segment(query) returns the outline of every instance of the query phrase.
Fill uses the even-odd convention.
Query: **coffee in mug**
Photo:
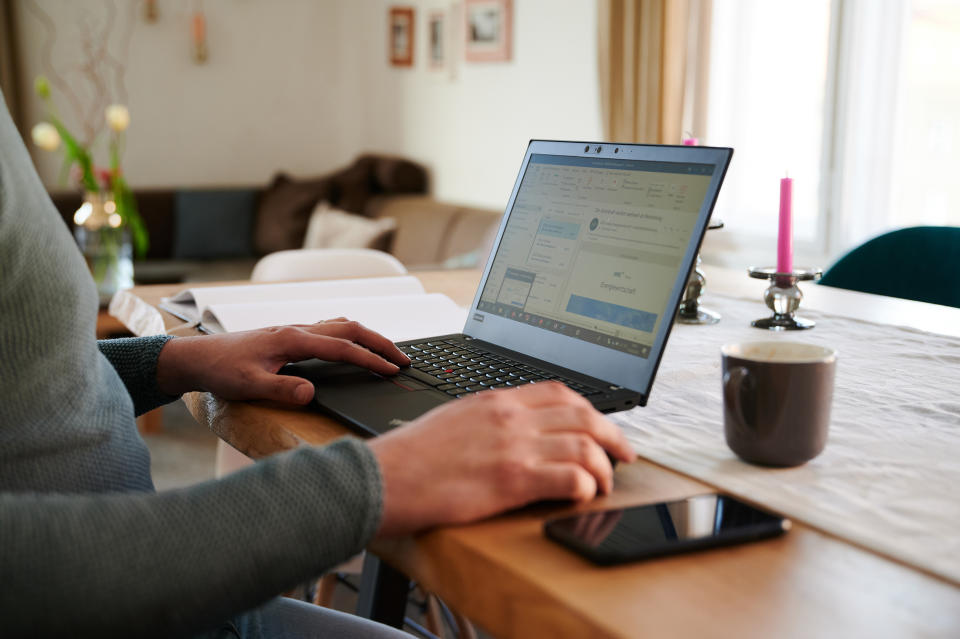
[[[836,350],[816,345],[783,341],[768,341],[724,345],[721,349],[723,372],[724,424],[727,444],[743,461],[774,466],[796,466],[813,459],[824,449],[827,440],[837,355]]]

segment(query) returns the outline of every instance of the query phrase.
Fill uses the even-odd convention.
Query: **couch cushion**
[[[306,180],[296,180],[280,172],[262,195],[257,212],[253,238],[254,249],[259,254],[265,254],[276,251],[301,248],[310,214],[317,203],[321,200],[336,201],[337,187],[331,179],[326,177]]]
[[[478,209],[440,202],[429,196],[384,196],[372,200],[368,206],[368,213],[374,217],[391,217],[397,220],[397,229],[391,251],[406,266],[422,265],[439,265],[452,256],[479,249],[484,243],[488,228],[499,223],[501,212]]]
[[[326,248],[368,248],[386,251],[390,248],[390,243],[396,227],[396,219],[388,217],[372,219],[335,209],[326,202],[322,202],[314,209],[309,221],[303,244],[303,249]]]
[[[502,218],[502,212],[468,207],[461,207],[456,218],[441,249],[440,259],[445,262],[449,260],[469,253],[476,254],[476,266],[484,262],[495,238],[497,229]]]
[[[173,247],[173,259],[218,259],[250,256],[252,247],[252,231],[256,199],[256,192],[251,189],[203,189],[203,190],[178,190],[174,197],[175,232]]]
[[[165,258],[172,255],[175,238],[175,221],[173,213],[174,201],[174,194],[167,190],[137,190],[136,195],[138,211],[148,231],[150,244],[146,257],[154,259]]]
[[[432,264],[439,264],[442,260],[442,247],[459,206],[441,203],[428,196],[391,196],[378,198],[369,205],[368,210],[371,215],[377,217],[391,217],[397,220],[397,229],[391,251],[405,266]]]

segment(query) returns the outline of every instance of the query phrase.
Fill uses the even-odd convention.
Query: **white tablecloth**
[[[709,483],[725,491],[765,505],[792,518],[960,583],[960,339],[807,311],[800,314],[818,321],[815,329],[781,334],[752,328],[749,321],[769,314],[762,302],[715,296],[707,296],[704,304],[724,315],[719,325],[706,326],[675,325],[647,406],[610,416],[623,426],[639,455]],[[831,346],[839,351],[830,433],[826,449],[818,458],[800,467],[788,469],[763,468],[742,462],[726,447],[723,432],[720,346],[726,343],[769,339],[799,341]]]

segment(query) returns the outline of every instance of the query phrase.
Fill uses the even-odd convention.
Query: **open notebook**
[[[211,333],[234,332],[287,324],[307,324],[342,316],[355,320],[395,341],[407,340],[425,336],[459,331],[465,323],[466,309],[459,307],[446,295],[426,293],[418,279],[412,276],[389,277],[191,288],[161,302],[159,307],[186,321],[199,322],[201,330]]]

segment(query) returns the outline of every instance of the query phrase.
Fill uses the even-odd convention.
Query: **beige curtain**
[[[601,104],[606,139],[611,141],[678,144],[686,132],[697,137],[703,136],[706,87],[707,59],[711,0],[599,0],[599,53]]]
[[[17,42],[14,19],[14,9],[12,0],[0,0],[0,88],[15,124],[20,125],[20,106],[16,56]]]

